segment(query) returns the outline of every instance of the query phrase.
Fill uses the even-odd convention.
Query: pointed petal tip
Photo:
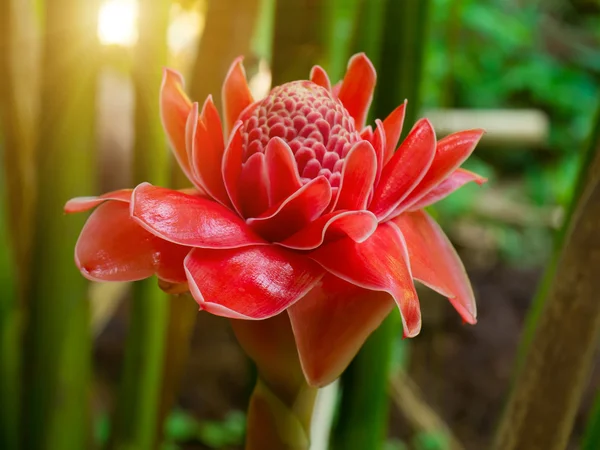
[[[163,67],[163,75],[162,79],[161,88],[164,87],[164,86],[167,82],[172,81],[176,82],[182,85],[183,88],[184,84],[184,79],[183,75],[179,72],[175,70],[168,67]]]

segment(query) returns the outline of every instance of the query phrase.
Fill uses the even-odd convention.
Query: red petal
[[[222,123],[218,112],[213,100],[212,95],[209,95],[206,99],[200,114],[200,118],[205,125],[210,135],[213,145],[218,148],[224,149],[224,143]]]
[[[476,323],[476,304],[471,286],[462,263],[448,239],[437,223],[426,212],[403,213],[392,221],[397,224],[406,238],[413,277],[429,287],[446,296],[451,293],[449,300],[465,321],[472,324]]]
[[[331,91],[331,84],[328,76],[325,70],[320,66],[316,65],[312,67],[310,74],[310,81],[318,85],[323,87],[329,91]]]
[[[243,217],[255,217],[259,216],[269,208],[269,181],[264,153],[255,153],[243,164],[241,174],[239,180],[239,193],[238,193],[243,214]]]
[[[239,181],[242,170],[243,144],[243,138],[240,129],[243,123],[239,120],[232,130],[230,138],[223,157],[223,164],[221,170],[225,187],[232,204],[239,215],[242,215],[241,202],[239,192]]]
[[[297,250],[312,250],[320,246],[325,242],[330,242],[336,239],[347,237],[356,242],[362,242],[372,235],[377,227],[377,219],[370,211],[336,211],[320,217],[301,230],[280,243],[281,246]]]
[[[99,196],[82,197],[78,197],[71,199],[64,205],[64,213],[77,213],[86,211],[95,207],[108,200],[111,200],[129,203],[133,189],[122,189],[115,191],[109,192]]]
[[[373,145],[376,154],[377,160],[377,166],[375,179],[374,186],[377,186],[380,180],[382,171],[385,164],[384,159],[385,159],[386,139],[386,135],[383,126],[382,122],[378,119],[376,119],[376,129],[371,141]]]
[[[245,71],[242,62],[244,58],[240,56],[234,60],[226,76],[222,89],[223,109],[223,113],[225,120],[225,134],[228,135],[243,110],[254,101],[247,83]]]
[[[346,281],[362,288],[390,293],[399,306],[402,317],[405,336],[412,337],[419,333],[421,325],[421,320],[418,297],[412,279],[405,242],[401,232],[393,223],[384,223],[379,225],[376,231],[364,243],[357,243],[348,238],[339,240],[319,248],[309,255],[322,265],[329,272]]]
[[[198,103],[194,103],[186,125],[186,144],[192,167],[192,171],[196,181],[211,197],[227,207],[232,206],[223,182],[221,171],[224,150],[221,136],[220,143],[213,141],[213,134],[208,129],[205,123],[199,118],[198,111]],[[220,128],[219,135],[221,135]]]
[[[360,130],[364,127],[369,107],[372,100],[376,81],[376,73],[375,69],[370,61],[364,53],[360,53],[353,56],[349,61],[347,71],[341,86],[338,97],[355,121],[356,130]]]
[[[362,140],[366,140],[372,143],[373,141],[373,131],[372,127],[369,125],[365,127],[360,131],[360,137]]]
[[[383,126],[386,138],[386,148],[383,161],[385,165],[392,158],[401,135],[405,116],[406,104],[406,99],[403,104],[399,106],[391,113],[388,116],[383,122]]]
[[[220,316],[238,319],[264,319],[276,315],[291,305],[307,293],[323,275],[323,271],[314,263],[306,257],[275,246],[259,246],[240,249],[220,250],[194,249],[185,260],[185,267],[191,293],[199,304],[201,309]]]
[[[480,185],[486,182],[486,178],[482,177],[475,173],[459,168],[454,171],[451,175],[427,194],[406,209],[409,211],[414,211],[419,210],[437,202],[446,197],[464,185],[473,181]]]
[[[324,177],[319,176],[303,186],[280,204],[270,209],[259,217],[248,219],[247,223],[260,235],[271,241],[282,241],[300,230],[319,217],[326,209],[331,199],[331,189],[328,181]]]
[[[344,160],[340,184],[334,209],[343,210],[361,210],[366,208],[368,197],[373,187],[377,169],[377,162],[375,152],[371,144],[367,141],[360,141],[353,146]]]
[[[397,207],[400,203],[421,180],[431,165],[435,152],[436,142],[435,133],[431,124],[427,119],[421,119],[414,127],[382,172],[381,179],[375,190],[374,196],[369,208],[380,220],[384,218]]]
[[[174,154],[183,171],[190,180],[193,181],[192,173],[186,150],[186,124],[192,105],[190,100],[184,92],[184,88],[183,77],[176,71],[169,69],[165,69],[160,92],[160,108],[161,120]]]
[[[182,283],[186,281],[182,262],[191,249],[167,242],[149,233],[136,223],[129,215],[129,205],[121,201],[103,203],[93,212],[83,228],[75,248],[75,261],[78,267],[86,278],[97,281],[133,281],[147,278],[157,273],[160,278],[173,283]]]
[[[147,183],[142,183],[134,190],[131,203],[131,215],[143,227],[148,231],[168,241],[178,244],[192,247],[213,248],[234,248],[263,243],[262,239],[255,235],[249,227],[236,214],[214,201],[159,187],[155,187]]]
[[[432,163],[429,169],[421,181],[398,207],[406,209],[426,195],[447,178],[470,156],[484,132],[482,129],[458,132],[450,135],[439,141],[437,144],[435,155]]]
[[[375,292],[352,285],[332,275],[326,275],[308,294],[288,309],[303,370],[310,385],[322,387],[330,383],[340,376],[359,350],[368,336],[378,327],[395,305],[391,296],[384,292]]]
[[[284,200],[298,190],[302,185],[299,175],[296,161],[290,148],[286,142],[276,136],[270,140],[266,147],[265,156],[267,168],[267,174],[270,184],[270,206],[277,204]]]

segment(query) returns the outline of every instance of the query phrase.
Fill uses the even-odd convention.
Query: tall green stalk
[[[131,302],[129,334],[126,349],[124,367],[117,405],[111,442],[114,449],[141,450],[156,448],[156,431],[168,319],[168,296],[159,289],[154,278],[134,283]],[[160,119],[158,96],[162,75],[162,68],[167,64],[167,49],[166,40],[170,0],[141,0],[139,7],[139,44],[134,53],[133,76],[135,91],[135,134],[133,168],[134,184],[146,181],[159,185],[165,185],[169,173],[168,154]]]
[[[338,450],[381,449],[385,439],[389,406],[388,385],[392,341],[399,337],[401,324],[398,316],[392,313],[369,338],[354,360],[342,376],[342,399],[339,415],[332,436],[332,448]],[[405,122],[410,128],[420,107],[420,85],[427,24],[428,0],[407,0],[403,1],[387,0],[385,7],[379,10],[385,15],[381,19],[383,30],[380,53],[375,60],[378,76],[373,113],[375,117],[384,118],[407,97],[410,103]],[[375,29],[360,28],[360,33],[377,33],[377,21],[372,17],[370,23]],[[358,38],[357,43],[369,44],[373,39]]]
[[[590,413],[581,447],[580,450],[595,450],[600,442],[600,394],[596,392],[596,397],[594,401],[594,404]]]
[[[32,2],[23,0],[5,0],[0,3],[0,151],[1,155],[0,170],[2,180],[0,188],[1,195],[0,230],[1,250],[0,261],[0,448],[17,448],[19,436],[21,351],[23,317],[31,242],[32,210],[34,198],[34,181],[35,110],[34,105],[36,98],[35,67],[36,55],[35,48],[37,27],[34,18]]]
[[[312,66],[316,64],[322,64],[325,57],[327,40],[330,35],[327,27],[331,24],[327,21],[331,0],[320,1],[312,0],[277,0],[275,14],[275,22],[272,59],[272,80],[274,86],[298,79],[306,79]]]
[[[584,157],[585,161],[564,231],[560,235],[556,259],[552,263],[554,274],[547,285],[541,287],[545,299],[540,305],[532,334],[525,347],[525,356],[518,371],[515,384],[498,430],[493,448],[498,450],[535,449],[562,450],[567,444],[581,397],[586,383],[600,336],[600,303],[596,300],[600,284],[595,268],[600,267],[600,238],[596,228],[600,220],[600,116],[598,114],[589,148]]]
[[[54,0],[45,4],[43,54],[41,69],[43,76],[37,152],[38,182],[33,247],[28,304],[29,314],[26,333],[23,413],[22,446],[27,449],[76,450],[89,447],[89,385],[91,344],[86,282],[73,263],[73,248],[86,217],[67,217],[61,212],[65,201],[71,197],[94,192],[93,174],[96,62],[96,25],[97,3],[89,0]]]

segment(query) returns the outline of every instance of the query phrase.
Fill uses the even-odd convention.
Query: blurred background
[[[488,131],[465,167],[489,178],[487,185],[464,187],[431,210],[462,256],[478,299],[479,319],[477,326],[465,326],[447,301],[424,288],[421,293],[423,328],[419,337],[405,342],[397,325],[387,336],[389,352],[384,380],[366,378],[361,388],[368,392],[377,383],[385,396],[385,450],[483,449],[489,447],[506,400],[520,350],[536,320],[529,314],[545,268],[555,255],[555,238],[568,213],[584,148],[592,130],[600,91],[600,2],[589,0],[0,0],[0,145],[2,172],[0,191],[0,403],[2,448],[89,449],[242,449],[244,434],[244,413],[254,379],[253,368],[237,344],[226,320],[197,312],[194,302],[187,296],[168,297],[155,288],[156,280],[133,289],[127,284],[86,283],[72,261],[73,246],[85,217],[63,217],[62,205],[70,197],[129,187],[145,179],[164,185],[186,185],[169,157],[158,115],[158,96],[163,65],[184,73],[187,91],[196,102],[213,93],[218,106],[222,79],[234,57],[242,54],[254,98],[264,96],[273,84],[306,77],[313,63],[322,65],[335,83],[343,77],[349,55],[364,50],[379,70],[371,120],[383,117],[408,97],[407,129],[420,116],[430,117],[439,136],[463,129],[482,127]],[[344,412],[342,405],[353,384],[343,380],[320,397],[314,449],[324,448],[331,422],[334,437]],[[589,433],[585,431],[600,377],[597,369],[589,376],[568,448],[581,448]]]

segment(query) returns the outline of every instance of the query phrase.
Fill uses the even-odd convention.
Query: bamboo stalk
[[[162,423],[158,422],[162,375],[169,314],[168,296],[159,289],[154,279],[148,279],[133,284],[130,314],[130,325],[119,397],[117,403],[111,445],[113,449],[142,450],[156,448],[158,444],[156,427],[162,427]],[[166,39],[171,1],[167,0],[141,0],[139,6],[139,42],[134,53],[133,76],[135,91],[135,131],[133,159],[133,178],[135,184],[147,181],[157,185],[165,185],[169,171],[168,152],[160,120],[158,96],[162,77],[162,69],[167,63],[167,48]]]
[[[600,304],[595,297],[600,285],[596,270],[600,265],[600,237],[596,231],[600,219],[600,114],[596,122],[589,149],[584,157],[585,165],[574,198],[569,221],[557,244],[560,248],[550,270],[554,270],[554,276],[547,278],[548,284],[541,287],[545,300],[537,305],[535,325],[530,338],[526,333],[524,340],[524,358],[518,371],[515,385],[497,432],[493,448],[500,450],[527,449],[559,450],[566,447],[577,410],[593,360],[594,353],[600,336]]]
[[[294,80],[307,78],[312,66],[316,64],[323,64],[326,51],[326,44],[328,35],[327,26],[328,1],[314,0],[288,0],[284,1],[278,0],[276,4],[272,62],[273,85],[279,85]]]
[[[89,409],[88,388],[91,346],[86,280],[80,275],[73,262],[73,247],[86,217],[68,217],[62,214],[63,204],[71,197],[94,192],[93,173],[96,60],[96,2],[87,0],[55,0],[46,3],[44,10],[44,40],[42,67],[43,78],[39,127],[39,140],[37,148],[38,187],[33,248],[28,304],[30,308],[26,333],[23,413],[22,418],[22,446],[27,449],[76,450],[89,447]]]
[[[34,195],[34,185],[35,105],[36,92],[37,28],[35,23],[31,1],[5,0],[0,3],[0,147],[3,151],[1,169],[3,176],[0,222],[2,246],[0,284],[0,363],[0,448],[16,448],[19,439],[21,350],[23,313],[25,308],[26,282],[32,236],[31,232]]]

